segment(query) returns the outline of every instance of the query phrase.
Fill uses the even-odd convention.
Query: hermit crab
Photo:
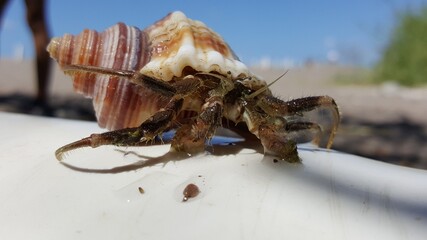
[[[130,146],[143,146],[167,131],[175,128],[176,132],[171,142],[171,151],[194,153],[203,151],[207,142],[214,136],[216,129],[222,125],[223,121],[246,124],[248,130],[259,139],[266,153],[289,162],[299,162],[296,143],[300,133],[308,133],[314,142],[318,142],[319,136],[323,131],[321,124],[306,119],[303,114],[321,108],[333,113],[326,146],[331,147],[339,122],[339,112],[335,102],[330,96],[313,96],[287,101],[274,97],[267,83],[249,71],[248,67],[241,62],[222,37],[201,22],[189,19],[182,12],[173,12],[144,30],[119,23],[102,32],[86,30],[76,36],[67,34],[62,37],[52,39],[47,49],[65,73],[72,75],[74,90],[92,99],[99,125],[112,131],[99,134],[95,134],[59,148],[56,152],[57,159],[62,160],[65,153],[71,150],[83,147],[97,147],[103,145]]]

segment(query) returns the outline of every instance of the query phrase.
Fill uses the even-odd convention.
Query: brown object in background
[[[36,56],[37,76],[37,88],[36,105],[44,106],[47,104],[48,94],[49,77],[50,69],[50,62],[49,55],[46,50],[46,48],[49,42],[49,35],[45,15],[45,0],[25,0],[26,7],[27,13],[27,22],[32,32]],[[4,8],[8,0],[0,0],[0,19],[3,14]]]

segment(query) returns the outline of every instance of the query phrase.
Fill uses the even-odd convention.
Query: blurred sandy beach
[[[333,147],[337,150],[392,163],[413,167],[427,169],[427,88],[406,88],[393,84],[386,84],[378,86],[357,85],[344,85],[336,83],[337,76],[349,76],[358,69],[340,66],[311,64],[303,67],[292,68],[286,76],[275,84],[272,89],[275,94],[285,100],[307,96],[318,95],[328,95],[335,98],[342,114],[342,122]],[[34,103],[35,89],[34,66],[30,60],[19,61],[0,59],[0,111],[15,112],[65,118],[95,121],[91,100],[74,93],[71,80],[60,71],[54,63],[51,76],[49,108],[44,108]],[[272,81],[283,73],[285,69],[270,69],[254,67],[252,70],[268,82]]]

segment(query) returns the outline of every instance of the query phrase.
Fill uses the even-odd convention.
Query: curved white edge
[[[1,150],[0,155],[0,239],[424,239],[427,234],[427,171],[397,166],[347,154],[301,146],[299,151],[304,163],[295,165],[275,161],[249,148],[242,148],[240,143],[223,146],[214,146],[208,153],[178,160],[174,154],[167,154],[169,145],[122,149],[144,155],[146,167],[140,162],[142,158],[132,154],[125,155],[111,147],[75,151],[64,160],[67,165],[59,163],[54,156],[54,151],[62,145],[97,132],[104,132],[94,123],[34,117],[23,115],[0,113]],[[201,191],[199,196],[182,203],[182,191],[188,183],[195,183]],[[142,195],[138,190],[139,186],[145,190]]]

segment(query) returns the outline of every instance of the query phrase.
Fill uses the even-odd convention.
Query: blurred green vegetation
[[[389,41],[384,50],[382,57],[373,69],[372,82],[379,83],[387,81],[393,81],[402,85],[409,86],[417,86],[427,84],[427,5],[416,11],[407,11],[399,13],[396,25],[391,34]]]

